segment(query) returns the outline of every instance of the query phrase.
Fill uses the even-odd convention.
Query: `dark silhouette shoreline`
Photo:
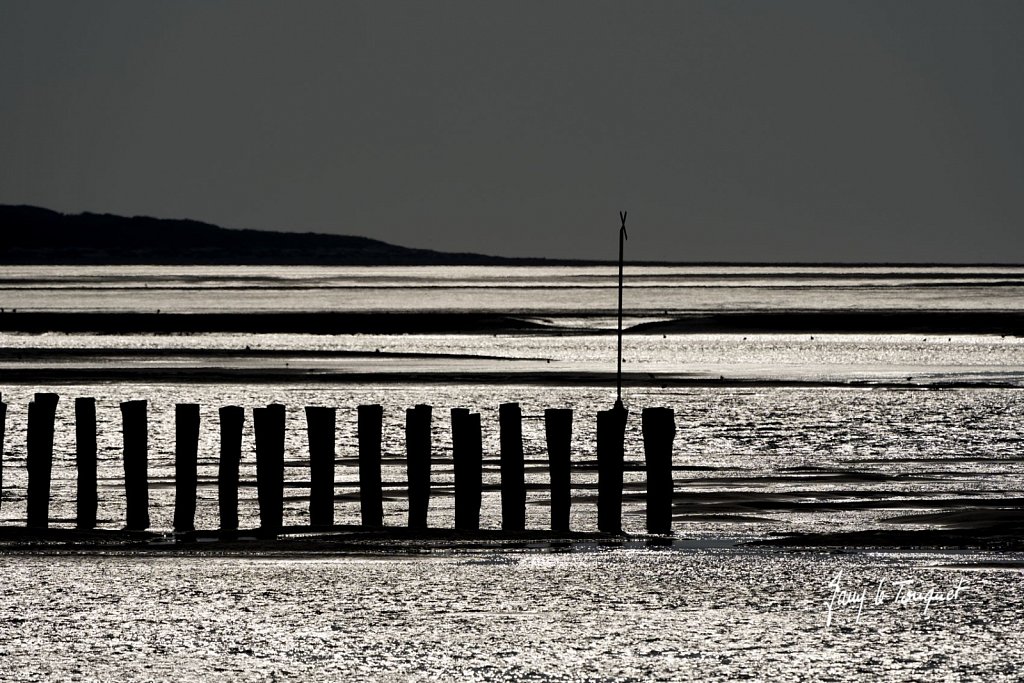
[[[529,257],[507,257],[404,247],[369,238],[349,235],[226,228],[195,220],[92,213],[66,214],[33,205],[0,205],[0,265],[419,265],[477,265],[562,266],[613,265],[615,260]],[[860,262],[825,262],[805,261],[783,262],[664,261],[632,260],[628,264],[637,266],[816,267],[870,268],[887,267],[950,267],[950,263]],[[917,273],[875,275],[867,272],[835,277],[904,279],[920,277]],[[955,267],[1020,268],[1021,262],[957,263]],[[1019,273],[1009,272],[983,275],[987,279],[1019,279]],[[979,277],[973,274],[939,273],[927,276],[960,279]],[[786,278],[813,278],[821,275],[791,273]],[[758,274],[733,273],[730,278],[763,277]],[[1020,282],[1010,281],[995,284],[1017,286]]]
[[[303,232],[278,232],[262,230],[228,229],[194,220],[164,219],[141,216],[128,217],[96,213],[64,214],[44,208],[20,205],[0,205],[0,264],[12,265],[404,265],[557,265],[571,262],[534,258],[510,258],[471,253],[451,253],[403,247],[364,237]]]

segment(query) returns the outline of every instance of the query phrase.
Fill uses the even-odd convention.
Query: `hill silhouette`
[[[440,265],[553,264],[559,262],[542,259],[516,259],[469,253],[452,253],[402,247],[366,237],[224,228],[199,221],[90,213],[64,214],[44,208],[22,205],[0,205],[0,263],[33,265],[146,264],[183,265],[187,264],[348,265]]]

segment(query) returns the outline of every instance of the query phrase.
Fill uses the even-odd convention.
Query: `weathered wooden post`
[[[310,456],[310,526],[330,526],[334,524],[335,464],[335,454],[336,440],[335,436],[336,416],[336,409],[332,407],[307,406],[305,410],[307,422],[307,432]]]
[[[28,476],[27,493],[27,523],[28,527],[47,528],[49,521],[48,516],[52,469],[55,413],[59,398],[57,394],[49,393],[36,393],[28,408],[27,445],[26,463]]]
[[[482,497],[482,436],[480,415],[463,408],[452,408],[451,413],[455,500],[455,529],[474,531],[479,530]]]
[[[123,460],[125,479],[126,511],[126,529],[131,530],[146,530],[150,524],[148,505],[148,445],[147,400],[134,400],[120,403],[122,416],[123,432]]]
[[[597,412],[598,508],[598,531],[609,533],[621,533],[621,512],[624,460],[624,441],[627,412],[624,408],[617,407],[610,410]]]
[[[220,523],[220,536],[226,538],[231,538],[238,534],[238,504],[239,468],[241,457],[242,438],[244,421],[244,409],[239,406],[224,406],[219,409],[220,427],[220,454],[218,472],[218,503]]]
[[[522,440],[522,415],[519,403],[506,403],[499,406],[501,495],[502,513],[502,530],[507,532],[524,531],[526,526],[525,512],[526,498],[523,445]]]
[[[200,405],[192,403],[178,403],[175,408],[175,501],[173,525],[176,532],[195,532],[195,518],[197,491],[197,468],[200,419]]]
[[[92,529],[96,527],[98,502],[97,481],[97,453],[96,408],[95,399],[90,397],[78,397],[75,401],[76,459],[77,478],[76,497],[76,526],[80,529]]]
[[[381,449],[383,408],[380,404],[358,406],[359,469],[361,522],[363,526],[378,528],[383,526],[383,501],[381,467]]]
[[[2,401],[2,394],[0,394],[0,491],[2,491],[3,483],[3,466],[4,444],[7,404]],[[0,496],[0,505],[2,505],[2,496]]]
[[[672,449],[675,432],[674,411],[670,408],[645,408],[642,412],[642,428],[645,453],[647,477],[647,503],[646,520],[648,533],[670,534],[672,527],[672,502],[673,494]]]
[[[571,489],[571,444],[573,411],[569,409],[545,409],[545,430],[549,464],[551,505],[551,531],[570,531]]]
[[[261,526],[261,532],[265,535],[274,536],[280,532],[283,525],[284,460],[286,407],[281,404],[270,404],[263,408],[253,408],[257,471],[257,493]]]
[[[410,529],[427,529],[430,492],[431,461],[431,428],[432,406],[421,404],[406,410],[406,440],[409,513],[408,524]]]

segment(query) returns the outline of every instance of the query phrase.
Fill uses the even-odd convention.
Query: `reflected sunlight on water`
[[[441,266],[437,267],[161,266],[8,266],[0,280],[0,306],[25,310],[79,310],[192,312],[203,311],[446,311],[591,312],[615,310],[616,266],[562,267]],[[1024,267],[885,267],[629,266],[624,307],[636,316],[645,311],[833,309],[930,309],[1021,310],[1024,306]]]
[[[947,569],[944,564],[977,561],[977,556],[930,554],[799,554],[738,551],[621,551],[444,555],[421,558],[263,559],[79,557],[0,558],[0,570],[5,575],[0,606],[0,647],[4,668],[19,680],[88,679],[111,680],[255,680],[353,677],[392,680],[820,680],[862,678],[942,679],[955,670],[959,677],[990,681],[1015,681],[1024,662],[1024,639],[1019,628],[1020,571],[991,568]],[[909,590],[945,592],[961,587],[957,599],[928,605],[897,596],[896,581]],[[856,605],[835,602],[833,585],[838,575],[843,589],[871,593],[858,621]]]
[[[624,398],[633,411],[627,430],[626,457],[639,470],[627,472],[625,480],[643,491],[643,449],[638,415],[642,406],[673,406],[678,427],[673,451],[678,507],[691,495],[722,489],[828,497],[827,492],[883,497],[874,510],[853,513],[829,506],[800,515],[769,510],[750,512],[763,522],[747,525],[693,519],[676,522],[677,533],[687,536],[721,533],[744,535],[838,527],[842,530],[862,528],[892,514],[885,501],[909,494],[922,499],[953,494],[997,498],[1024,495],[1024,468],[1021,463],[1019,426],[1024,420],[1024,403],[1017,392],[1000,389],[878,390],[827,387],[748,389],[630,390]],[[197,523],[205,529],[217,526],[216,483],[219,440],[217,408],[234,403],[250,408],[277,401],[287,406],[286,524],[308,522],[309,462],[303,405],[337,406],[336,522],[358,523],[356,405],[376,402],[384,405],[385,523],[402,526],[406,521],[404,410],[418,403],[433,403],[434,483],[430,525],[452,526],[450,407],[463,406],[482,412],[486,483],[498,485],[498,402],[517,401],[523,405],[525,454],[531,465],[527,480],[542,487],[528,492],[528,524],[536,529],[548,526],[546,452],[542,415],[546,407],[574,408],[573,482],[578,488],[572,523],[580,530],[596,529],[593,482],[595,412],[614,398],[605,388],[509,386],[496,387],[480,385],[406,385],[342,388],[302,385],[128,384],[52,387],[63,396],[58,406],[51,516],[72,525],[75,492],[73,396],[97,396],[101,527],[121,528],[124,517],[120,400],[149,399],[151,514],[154,529],[172,527],[175,402],[198,402],[202,407]],[[8,408],[3,500],[0,519],[8,523],[25,522],[25,408],[35,387],[16,387],[3,392]],[[256,526],[255,475],[251,412],[247,411],[242,460],[241,525]],[[625,528],[643,531],[643,499],[626,497]],[[500,527],[499,492],[484,493],[483,527]],[[852,480],[798,468],[858,473]],[[723,514],[736,512],[720,506],[712,510]]]
[[[732,545],[778,533],[929,527],[911,514],[1005,506],[1024,497],[1021,426],[1024,422],[1024,339],[994,335],[832,334],[648,334],[627,336],[623,369],[643,379],[627,384],[625,531],[644,531],[645,481],[640,409],[660,405],[676,410],[674,547],[654,551],[631,539],[613,548],[579,544],[567,552],[518,551],[256,558],[0,555],[0,677],[4,680],[236,680],[309,679],[472,680],[1019,680],[1024,650],[1020,626],[1023,557],[1020,553],[755,551]],[[279,401],[287,410],[285,524],[308,523],[309,461],[303,405],[334,406],[338,409],[335,522],[358,524],[356,405],[383,404],[385,524],[406,524],[404,410],[421,402],[434,405],[432,527],[453,526],[450,407],[470,407],[482,414],[484,446],[483,528],[500,527],[497,405],[515,400],[522,404],[529,529],[549,526],[543,409],[574,408],[572,528],[596,529],[594,415],[614,400],[614,389],[580,379],[615,367],[615,337],[600,333],[614,307],[614,268],[589,268],[73,268],[9,267],[0,278],[0,309],[66,311],[490,311],[558,314],[561,327],[586,327],[585,333],[414,335],[203,334],[177,335],[0,334],[0,389],[7,404],[0,525],[24,525],[26,513],[26,407],[35,391],[59,392],[50,519],[54,527],[72,527],[75,508],[74,397],[97,397],[100,527],[122,528],[125,510],[119,401],[148,398],[150,501],[153,529],[172,528],[175,403],[201,403],[197,526],[217,527],[218,407],[233,404],[246,407],[239,515],[242,528],[258,525],[251,408]],[[627,281],[626,304],[631,322],[700,310],[1024,310],[1024,268],[860,267],[637,267]],[[329,383],[248,379],[221,383],[153,381],[156,370],[295,368],[338,373]],[[904,581],[915,590],[965,588],[961,596],[923,609],[920,602],[870,601],[859,621],[850,604],[835,604],[837,576],[851,595]],[[33,371],[95,369],[101,379],[32,384]],[[389,374],[389,383],[346,383],[344,374],[369,370]],[[457,372],[491,372],[492,382],[453,381]],[[111,369],[130,369],[131,382],[104,381]],[[666,376],[699,378],[691,387],[661,382]],[[1,384],[11,370],[25,372],[26,384]],[[431,380],[400,381],[414,371]],[[376,352],[423,356],[373,357]]]

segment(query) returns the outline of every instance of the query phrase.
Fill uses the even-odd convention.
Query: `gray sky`
[[[619,209],[629,209],[629,258],[676,260],[897,261],[1024,261],[1024,2],[979,0],[594,2],[201,2],[0,1],[0,203],[27,203],[63,210],[196,218],[229,227],[319,231],[364,235],[403,245],[524,256],[615,258]]]

